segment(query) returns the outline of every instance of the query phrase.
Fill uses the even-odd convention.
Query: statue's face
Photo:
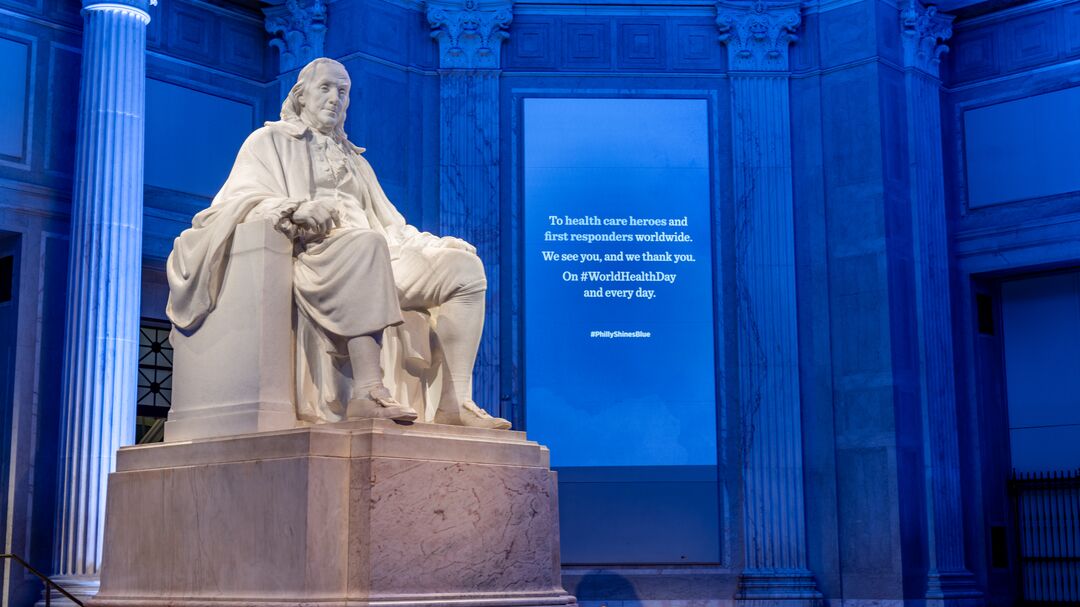
[[[301,119],[310,127],[324,134],[328,134],[343,120],[351,84],[349,77],[343,66],[323,63],[316,66],[313,76],[305,83],[298,98],[301,106]]]

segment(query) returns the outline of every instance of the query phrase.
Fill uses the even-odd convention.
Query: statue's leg
[[[385,418],[406,421],[414,421],[418,414],[412,409],[397,402],[383,383],[383,372],[380,361],[381,353],[381,339],[375,334],[368,334],[349,338],[346,344],[352,368],[353,380],[352,392],[347,405],[346,419]]]
[[[440,403],[434,422],[488,428],[505,429],[511,426],[506,420],[491,417],[473,402],[472,375],[483,329],[485,306],[486,279],[482,262],[475,254],[455,249],[426,249],[422,251],[404,251],[394,266],[395,280],[398,284],[402,306],[408,309],[430,309],[438,306],[438,315],[435,329],[455,397],[450,404],[445,397]]]
[[[335,352],[305,353],[314,357],[348,357],[349,369],[329,383],[343,384],[346,379],[351,386],[345,416],[350,419],[379,417],[403,420],[416,419],[416,412],[396,402],[383,384],[380,362],[381,345],[379,339],[384,328],[402,322],[388,246],[383,236],[370,230],[358,228],[344,228],[333,231],[320,241],[307,243],[294,262],[294,299],[300,313],[334,343]],[[336,386],[319,387],[321,393]]]
[[[369,392],[383,385],[383,371],[380,363],[381,349],[381,340],[374,335],[369,334],[350,338],[347,343],[347,349],[351,363],[353,376],[353,384],[351,398],[366,397]]]
[[[473,401],[473,371],[483,329],[485,306],[485,286],[481,283],[469,289],[465,289],[452,295],[448,300],[442,303],[439,309],[437,332],[458,401],[462,403]]]

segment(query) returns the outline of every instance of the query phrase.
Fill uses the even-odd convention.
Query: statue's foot
[[[397,402],[385,387],[380,386],[371,390],[366,397],[353,398],[349,400],[346,411],[346,420],[375,418],[382,419],[391,419],[396,421],[411,422],[417,418],[417,413],[412,409]]]
[[[445,413],[442,407],[436,412],[434,423],[501,430],[511,429],[511,424],[508,420],[492,416],[469,399],[462,403],[460,416]]]

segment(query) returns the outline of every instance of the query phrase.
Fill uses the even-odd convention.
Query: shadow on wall
[[[608,572],[594,572],[583,575],[576,587],[567,591],[575,595],[580,607],[623,607],[624,602],[635,602],[629,604],[635,604],[639,599],[637,592],[632,584],[627,578],[620,575]]]

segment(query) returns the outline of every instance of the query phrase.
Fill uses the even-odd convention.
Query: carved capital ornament
[[[919,69],[933,76],[938,76],[941,56],[948,51],[948,47],[944,42],[951,38],[953,16],[938,12],[937,6],[931,5],[924,6],[917,0],[913,0],[901,13],[901,26],[904,40],[905,66]]]
[[[719,40],[728,48],[729,69],[740,71],[787,71],[789,62],[789,45],[798,40],[796,32],[801,23],[799,2],[781,3],[770,3],[760,0],[753,2],[735,2],[721,1],[717,3],[717,25],[720,32]]]
[[[439,42],[440,68],[485,69],[498,69],[500,65],[500,54],[502,42],[509,36],[506,30],[512,19],[512,3],[506,2],[483,4],[474,0],[465,0],[460,3],[428,3],[427,17],[432,30],[430,35]]]
[[[266,31],[275,37],[270,42],[271,46],[277,48],[280,54],[280,72],[285,72],[301,68],[312,60],[323,55],[326,27],[326,4],[324,0],[288,0],[283,4],[264,8]]]

